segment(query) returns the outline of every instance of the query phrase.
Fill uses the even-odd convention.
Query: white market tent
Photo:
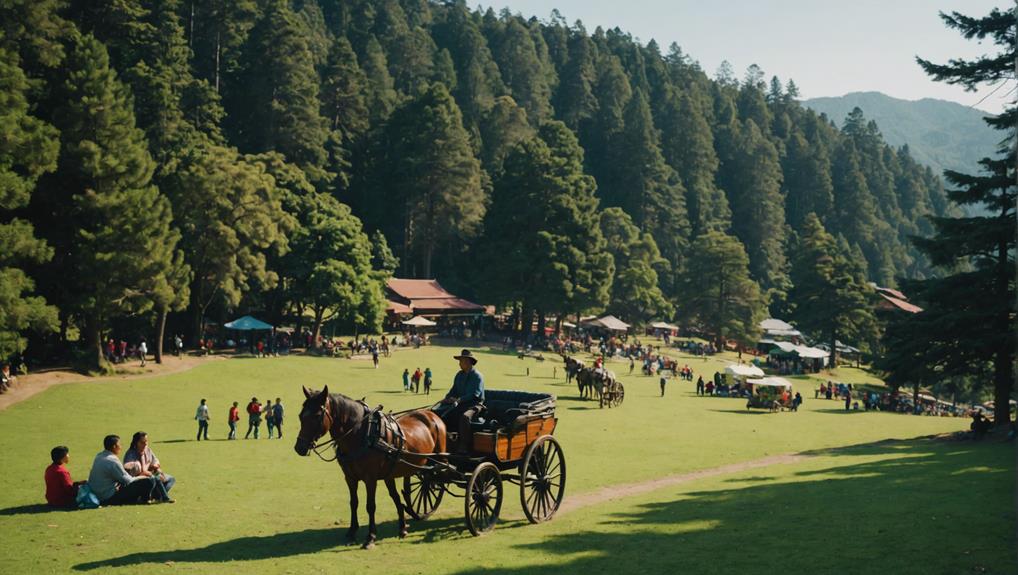
[[[753,365],[737,364],[731,364],[725,368],[725,373],[735,375],[733,376],[751,377],[762,378],[765,374],[761,369]]]
[[[613,331],[627,331],[630,327],[629,325],[612,315],[606,315],[606,316],[586,322],[586,325],[595,327],[599,327]]]
[[[764,378],[747,379],[747,383],[757,386],[767,386],[791,389],[793,385],[787,380],[780,377],[762,377]]]
[[[799,337],[803,335],[790,324],[779,319],[771,318],[760,321],[759,326],[767,336]]]
[[[653,329],[668,330],[672,330],[674,331],[679,329],[678,327],[667,323],[668,322],[655,322],[649,325]]]
[[[402,324],[411,326],[420,327],[431,327],[437,325],[436,323],[421,316],[416,316],[408,320],[403,321]]]
[[[820,359],[829,357],[829,352],[821,349],[784,342],[776,341],[778,342],[770,342],[786,353],[794,353],[801,358],[808,359]]]

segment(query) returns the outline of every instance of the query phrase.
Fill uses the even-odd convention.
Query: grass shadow
[[[256,536],[241,537],[196,548],[132,553],[103,560],[87,562],[74,565],[73,569],[77,571],[88,571],[145,564],[180,563],[196,563],[215,564],[233,561],[249,561],[281,558],[325,552],[347,552],[360,551],[359,545],[347,544],[344,538],[346,526]],[[423,523],[411,523],[412,531],[423,532],[422,542],[442,540],[460,536],[466,539],[471,537],[461,518],[449,518]],[[378,544],[402,544],[395,535],[398,528],[398,521],[392,520],[378,524],[379,539]],[[358,544],[367,536],[367,526],[361,526],[358,536]]]
[[[704,488],[602,515],[598,521],[574,530],[545,537],[532,537],[521,532],[523,540],[512,545],[521,556],[534,557],[530,563],[501,568],[482,567],[460,570],[460,575],[549,575],[628,572],[637,564],[643,573],[849,573],[864,574],[903,573],[1018,573],[1013,551],[1015,516],[1013,505],[1014,446],[922,440],[878,443],[828,451],[831,461],[774,478],[763,476],[736,477],[708,485]],[[839,538],[850,532],[852,542],[831,548],[832,536]]]
[[[36,515],[57,512],[75,511],[75,508],[59,508],[50,506],[46,504],[31,504],[0,509],[0,516]]]

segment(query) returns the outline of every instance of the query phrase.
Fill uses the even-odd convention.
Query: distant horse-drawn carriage
[[[588,367],[581,360],[568,356],[562,356],[566,366],[567,383],[575,377],[581,398],[598,398],[600,408],[609,407],[620,407],[624,399],[624,385],[616,378],[615,373],[602,367]]]
[[[468,454],[446,453],[446,428],[438,414],[430,409],[418,409],[392,416],[342,395],[305,389],[306,400],[301,411],[301,431],[294,449],[301,455],[309,455],[313,451],[328,462],[321,452],[333,446],[349,487],[352,519],[346,538],[352,542],[357,533],[357,481],[363,481],[367,487],[369,523],[369,535],[363,546],[369,549],[377,538],[374,519],[376,481],[383,480],[399,514],[400,538],[408,534],[404,511],[416,520],[424,521],[438,508],[445,495],[463,498],[466,524],[471,534],[480,535],[493,529],[499,518],[506,481],[519,486],[521,505],[528,520],[533,523],[550,520],[563,501],[566,478],[566,464],[562,448],[553,435],[557,423],[554,395],[511,391],[487,390],[484,409],[472,425],[472,445]],[[328,433],[332,440],[319,445],[315,443]],[[402,477],[402,490],[397,492],[395,481]]]

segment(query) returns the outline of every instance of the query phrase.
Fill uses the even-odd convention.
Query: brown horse
[[[383,480],[398,512],[400,539],[407,535],[407,524],[404,514],[404,507],[396,487],[395,479],[412,475],[418,471],[412,465],[422,466],[428,464],[427,455],[444,453],[446,449],[446,428],[438,415],[429,410],[412,411],[397,418],[396,422],[402,433],[402,442],[397,438],[394,431],[383,426],[378,439],[389,445],[401,445],[399,454],[395,457],[369,445],[368,428],[370,410],[364,402],[355,401],[341,394],[329,394],[327,386],[320,392],[303,388],[306,398],[300,413],[301,428],[295,444],[295,451],[302,456],[308,456],[320,438],[328,433],[336,447],[336,458],[342,468],[350,495],[351,523],[345,537],[349,543],[355,542],[359,526],[357,516],[358,505],[357,484],[361,481],[365,483],[367,498],[366,506],[369,517],[369,534],[363,545],[365,549],[373,547],[377,537],[375,518],[377,481]]]

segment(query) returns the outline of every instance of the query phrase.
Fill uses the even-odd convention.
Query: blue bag
[[[94,509],[100,507],[100,502],[97,496],[92,491],[87,482],[79,486],[76,498],[77,507],[80,509]]]

